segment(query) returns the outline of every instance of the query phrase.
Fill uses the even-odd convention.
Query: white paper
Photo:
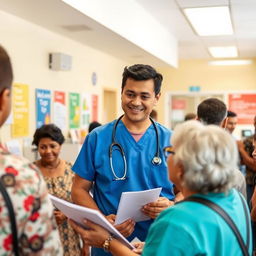
[[[134,250],[134,248],[124,236],[109,223],[106,219],[99,211],[95,210],[85,207],[77,205],[74,204],[61,199],[51,195],[49,195],[49,196],[53,203],[55,207],[61,211],[64,215],[73,220],[79,224],[84,227],[86,227],[86,226],[83,221],[85,219],[89,220],[103,227],[115,236],[116,240],[117,239],[129,248]]]
[[[135,192],[124,192],[122,193],[116,216],[115,224],[119,224],[127,220],[128,219],[132,219],[136,222],[143,221],[150,219],[150,217],[144,214],[141,210],[142,207],[147,204],[153,202],[157,200],[161,192],[162,188],[157,188],[153,189]]]

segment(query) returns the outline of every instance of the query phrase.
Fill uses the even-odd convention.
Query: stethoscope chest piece
[[[160,165],[162,161],[160,157],[156,156],[152,159],[152,164],[156,165]]]

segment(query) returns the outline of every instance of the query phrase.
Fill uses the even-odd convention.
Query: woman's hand
[[[102,248],[103,244],[108,237],[109,237],[110,233],[100,226],[91,222],[87,220],[84,220],[85,225],[88,227],[89,227],[89,229],[85,229],[82,227],[76,224],[74,221],[70,220],[69,221],[69,222],[73,228],[81,237],[85,245],[89,245],[95,247]]]
[[[136,254],[141,254],[143,250],[145,243],[146,242],[136,242],[131,244],[136,248],[132,250],[134,251],[132,252],[138,253]]]
[[[54,210],[54,214],[56,221],[58,225],[62,224],[67,218],[62,212],[58,210]]]

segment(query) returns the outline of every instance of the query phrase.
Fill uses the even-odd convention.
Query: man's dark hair
[[[96,128],[102,125],[98,122],[96,121],[94,121],[90,123],[89,126],[88,131],[89,133]]]
[[[228,110],[227,115],[227,117],[237,117],[237,114],[235,112]]]
[[[226,118],[227,113],[227,109],[225,104],[220,100],[216,98],[210,98],[205,100],[198,105],[197,111],[197,115],[200,121],[201,121],[206,124],[211,125],[209,124],[220,125],[222,121]]]
[[[1,45],[0,48],[0,93],[2,93],[4,89],[9,88],[11,87],[13,79],[13,74],[11,62],[9,57],[7,53],[3,47]]]
[[[158,95],[159,94],[161,89],[161,85],[163,78],[161,74],[157,72],[154,68],[149,65],[137,64],[134,65],[129,67],[125,67],[123,72],[122,85],[122,92],[128,78],[132,79],[136,81],[143,81],[151,79],[155,80],[154,81],[154,89],[155,95]]]
[[[40,128],[36,129],[35,133],[34,133],[32,145],[34,145],[37,147],[38,147],[40,140],[44,138],[49,138],[56,142],[60,145],[62,145],[65,140],[60,128],[53,124],[44,124],[46,125],[42,125]]]

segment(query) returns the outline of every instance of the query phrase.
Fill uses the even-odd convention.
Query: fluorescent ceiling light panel
[[[212,61],[208,62],[209,65],[216,66],[232,66],[245,65],[249,65],[253,63],[253,61],[251,60],[222,60],[220,61]]]
[[[238,52],[236,47],[234,46],[230,46],[228,47],[208,47],[208,49],[210,53],[213,56],[211,57],[218,58],[229,58],[236,57],[238,56]]]
[[[229,6],[221,6],[219,7],[209,7],[191,8],[187,8],[183,9],[184,13],[197,34],[201,36],[210,36],[225,35],[229,35],[233,34],[233,30],[230,15],[230,11],[228,7]]]

